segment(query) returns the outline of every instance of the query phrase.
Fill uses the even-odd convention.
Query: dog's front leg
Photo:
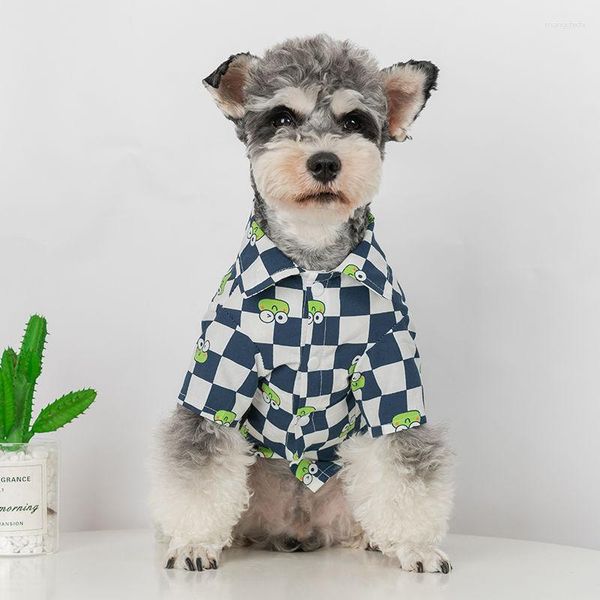
[[[199,570],[217,568],[221,550],[231,542],[231,532],[248,503],[247,470],[255,459],[251,452],[250,447],[237,430],[218,425],[179,406],[161,431],[156,459],[153,466],[153,487],[152,500],[154,517],[159,528],[169,540],[169,546],[165,560],[166,567]]]
[[[396,557],[404,570],[448,573],[451,567],[447,557],[437,546],[445,534],[452,506],[453,488],[451,477],[451,455],[440,432],[428,425],[408,430],[375,438],[362,435],[351,437],[340,447],[339,454],[343,464],[341,474],[348,500],[355,517],[364,529],[371,544],[387,555]]]

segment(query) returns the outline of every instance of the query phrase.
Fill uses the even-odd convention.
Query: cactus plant
[[[92,389],[83,389],[65,394],[41,410],[35,421],[31,424],[34,393],[37,380],[41,374],[44,348],[47,334],[47,323],[44,317],[34,314],[28,321],[18,355],[11,347],[3,351],[0,361],[0,442],[15,443],[28,443],[35,433],[54,431],[72,421],[84,412],[94,401],[97,393]]]

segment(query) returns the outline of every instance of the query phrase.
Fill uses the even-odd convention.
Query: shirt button
[[[312,295],[315,297],[319,297],[323,294],[324,290],[324,286],[321,282],[317,281],[313,284],[312,288]]]

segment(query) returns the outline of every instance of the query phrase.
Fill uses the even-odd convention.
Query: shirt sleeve
[[[197,342],[188,371],[185,376],[179,399],[183,406],[221,425],[237,427],[250,406],[258,385],[257,364],[259,357],[258,349],[248,336],[238,329],[223,310],[216,309],[211,319],[202,321],[201,334]]]
[[[361,411],[363,421],[361,429],[374,437],[418,426],[426,421],[420,367],[420,359],[415,340],[415,334],[408,326],[409,321],[407,315],[365,352],[357,363],[351,381],[351,387],[356,401]]]

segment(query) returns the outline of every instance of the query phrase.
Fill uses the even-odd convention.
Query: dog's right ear
[[[234,121],[242,118],[245,113],[245,97],[244,90],[250,68],[258,58],[248,53],[234,54],[203,80],[203,84],[213,97],[226,117]]]
[[[408,129],[424,107],[432,92],[436,87],[438,68],[432,62],[411,60],[407,62],[398,63],[381,71],[388,105],[388,131],[389,139],[397,141],[403,141],[408,138]]]

